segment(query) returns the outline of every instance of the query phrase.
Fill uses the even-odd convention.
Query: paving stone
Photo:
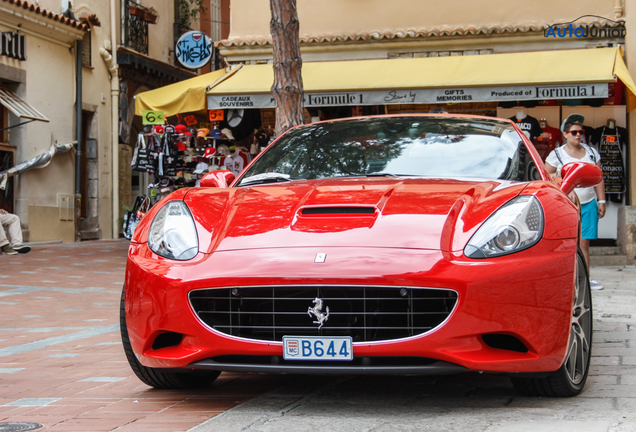
[[[79,244],[36,246],[20,266],[4,266],[1,271],[0,298],[13,300],[3,302],[0,329],[0,422],[17,421],[37,422],[45,425],[44,430],[79,431],[106,430],[126,430],[127,424],[136,424],[127,430],[184,431],[201,423],[215,415],[260,394],[276,388],[285,383],[286,377],[269,376],[240,380],[246,374],[223,374],[210,388],[193,391],[159,391],[142,384],[130,368],[123,352],[119,331],[119,304],[129,242],[123,241],[83,242]],[[103,260],[96,263],[88,253],[102,249]],[[115,409],[108,409],[125,400],[136,401]],[[168,408],[169,412],[161,416],[151,417]],[[85,265],[69,266],[68,261]],[[89,286],[98,282],[104,286]],[[43,268],[43,259],[48,260]],[[105,243],[113,246],[104,248]]]
[[[60,399],[52,398],[23,398],[4,405],[7,406],[23,406],[21,407],[30,406],[42,406],[47,405]]]

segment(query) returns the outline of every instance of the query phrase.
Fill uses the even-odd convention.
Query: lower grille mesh
[[[205,289],[190,292],[190,303],[197,316],[208,326],[222,333],[245,338],[269,341],[282,341],[282,336],[351,336],[354,342],[377,341],[403,338],[428,332],[438,326],[449,316],[457,301],[457,293],[451,290],[424,288],[396,287],[330,286],[288,286]],[[315,324],[316,317],[308,315],[308,308],[316,306],[313,302],[317,297],[323,301],[322,313],[329,307],[329,315],[322,328]]]

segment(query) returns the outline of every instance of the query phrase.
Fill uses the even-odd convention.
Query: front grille
[[[426,288],[396,287],[330,286],[296,286],[242,287],[198,290],[190,292],[190,303],[197,316],[208,326],[222,333],[234,336],[265,341],[281,341],[283,336],[351,336],[354,342],[377,341],[403,338],[425,333],[440,325],[449,315],[457,302],[457,292],[450,290]],[[308,308],[316,306],[313,302],[317,298],[323,299],[322,313],[329,307],[329,316],[322,327],[314,323],[317,317],[308,315]]]

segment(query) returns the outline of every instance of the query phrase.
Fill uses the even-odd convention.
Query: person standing
[[[547,157],[545,163],[546,170],[553,176],[560,177],[563,165],[573,162],[582,162],[594,164],[601,168],[600,156],[597,150],[582,142],[584,131],[584,116],[580,114],[571,114],[562,122],[561,129],[565,142],[564,146],[554,149]],[[606,211],[604,182],[602,181],[597,186],[585,188],[574,188],[581,205],[581,226],[582,232],[580,246],[589,269],[589,254],[590,240],[598,238],[598,220],[604,217]],[[595,281],[591,280],[591,289],[604,289]]]
[[[31,247],[23,244],[21,226],[19,216],[9,213],[3,209],[0,209],[0,223],[2,227],[0,230],[0,249],[3,254],[12,255],[19,253],[28,253],[31,249]],[[11,241],[10,243],[5,232],[5,226],[7,229]]]

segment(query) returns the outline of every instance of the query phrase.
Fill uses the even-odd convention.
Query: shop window
[[[92,63],[91,40],[91,31],[86,31],[82,40],[82,65],[86,67],[92,67]],[[85,25],[89,25],[87,21],[83,21]]]

